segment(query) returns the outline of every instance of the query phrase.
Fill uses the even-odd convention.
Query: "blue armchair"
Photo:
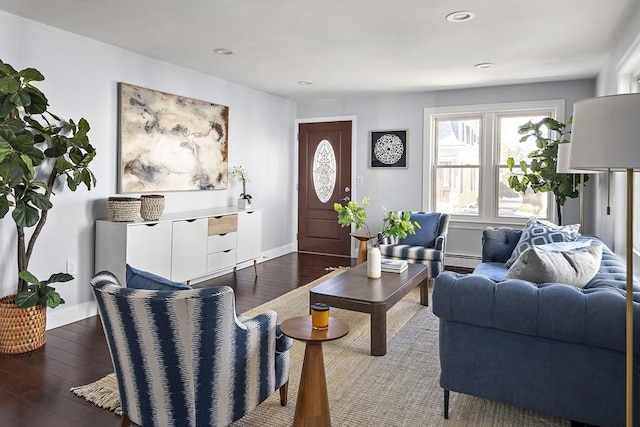
[[[381,254],[384,258],[395,259],[403,259],[410,263],[416,263],[425,264],[429,270],[429,280],[432,281],[444,268],[445,249],[450,215],[442,213],[411,212],[411,220],[420,224],[420,228],[416,228],[416,233],[408,235],[405,239],[399,239],[395,237],[386,237],[379,246]],[[403,212],[398,212],[400,216]]]
[[[241,322],[236,316],[233,290],[226,286],[174,291],[163,291],[122,287],[114,275],[107,272],[100,272],[91,281],[98,306],[118,382],[123,417],[121,425],[128,426],[131,422],[145,426],[159,426],[163,425],[196,427],[225,426],[245,415],[279,388],[281,405],[286,405],[289,373],[289,349],[293,341],[279,333],[276,312],[268,311]]]

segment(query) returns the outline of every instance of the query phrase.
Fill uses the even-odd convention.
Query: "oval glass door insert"
[[[314,189],[319,200],[323,203],[329,202],[335,188],[337,171],[336,168],[336,157],[332,146],[328,140],[322,140],[315,150],[313,161],[313,183]]]

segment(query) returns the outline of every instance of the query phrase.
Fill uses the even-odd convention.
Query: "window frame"
[[[480,168],[476,185],[478,186],[479,208],[477,216],[452,214],[451,221],[458,222],[474,223],[484,226],[488,224],[501,225],[513,225],[520,226],[527,222],[527,218],[509,217],[498,217],[498,193],[499,186],[498,171],[500,167],[499,138],[499,126],[498,117],[507,115],[520,114],[542,115],[543,110],[556,120],[564,121],[565,111],[565,101],[561,99],[548,100],[438,107],[424,108],[423,163],[423,208],[427,211],[433,211],[436,205],[437,154],[436,137],[437,129],[436,120],[449,119],[478,116],[481,118],[480,129],[481,140],[480,146]],[[557,221],[555,211],[553,193],[547,192],[547,218],[552,221]]]

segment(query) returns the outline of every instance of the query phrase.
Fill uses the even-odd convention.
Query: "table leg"
[[[429,285],[435,280],[432,278],[428,278],[421,282],[420,285],[420,304],[424,306],[428,306],[429,304],[429,298],[428,294],[429,290]]]
[[[293,427],[330,427],[331,425],[323,355],[322,347],[322,343],[307,343],[306,345],[295,412]]]
[[[372,304],[370,326],[371,334],[371,356],[383,356],[386,354],[387,336],[387,320],[386,305],[382,304]]]

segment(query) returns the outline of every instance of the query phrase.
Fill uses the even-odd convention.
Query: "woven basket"
[[[141,204],[141,200],[137,198],[121,197],[109,197],[107,201],[107,209],[109,220],[116,222],[130,222],[135,220],[140,213]]]
[[[25,309],[17,307],[14,301],[15,295],[10,295],[0,299],[0,353],[5,354],[16,354],[29,352],[35,350],[44,346],[46,339],[46,313],[47,307],[43,305],[39,305]]]
[[[157,220],[161,217],[164,210],[165,204],[165,200],[163,195],[142,195],[141,198],[141,203],[140,214],[143,219],[148,221],[152,221]]]

